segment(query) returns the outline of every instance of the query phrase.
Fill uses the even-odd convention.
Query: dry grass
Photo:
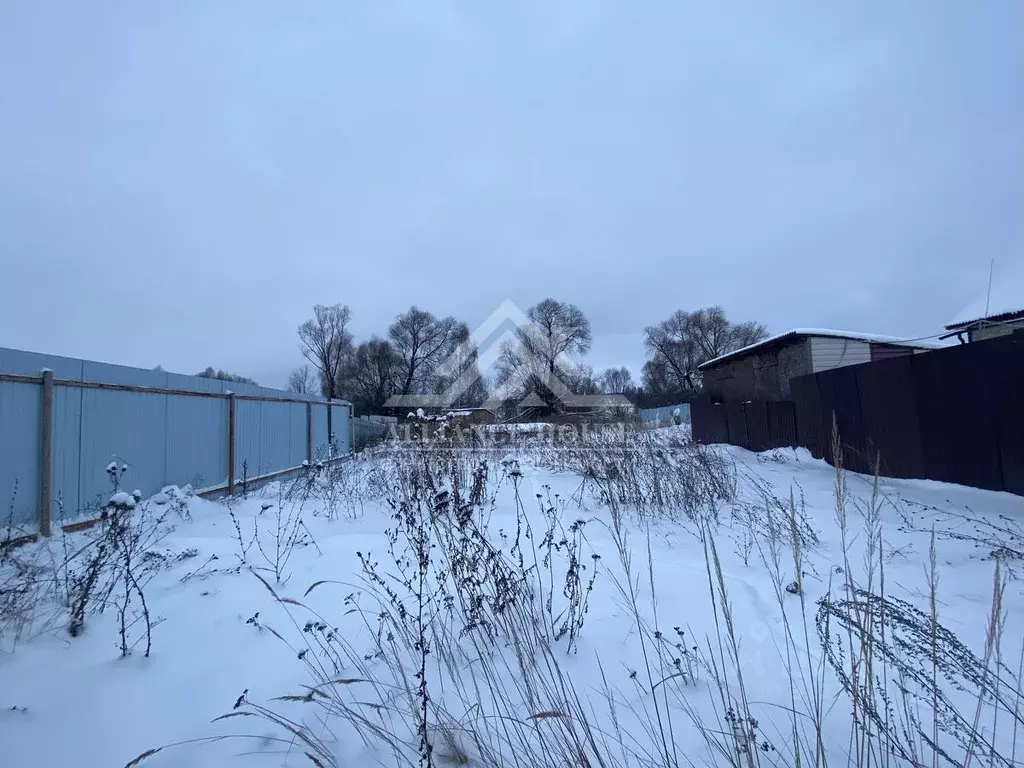
[[[698,761],[736,768],[854,766],[858,767],[1015,765],[1024,645],[1013,671],[1004,660],[1006,571],[996,560],[984,648],[975,653],[943,624],[938,545],[942,533],[931,535],[924,610],[888,594],[882,512],[885,502],[878,479],[866,504],[853,509],[842,465],[836,466],[833,523],[844,556],[820,600],[810,600],[804,574],[818,538],[797,491],[780,496],[765,485],[753,486],[761,501],[732,506],[738,476],[729,462],[713,450],[639,430],[613,439],[603,435],[572,445],[523,444],[520,456],[581,477],[577,495],[565,501],[540,500],[540,515],[529,514],[519,491],[522,472],[515,461],[498,462],[483,445],[453,451],[442,443],[387,446],[365,452],[362,476],[347,481],[361,502],[384,499],[392,511],[388,553],[362,554],[358,582],[317,582],[297,601],[263,580],[281,610],[282,627],[264,626],[292,649],[309,678],[307,685],[264,705],[240,696],[229,719],[252,718],[275,726],[294,751],[318,766],[338,765],[338,743],[355,737],[396,765],[680,767]],[[611,683],[600,660],[601,681],[572,680],[564,656],[586,625],[558,635],[563,618],[581,608],[591,575],[573,566],[587,561],[586,538],[556,529],[560,518],[586,501],[603,504],[618,563],[606,572],[637,644],[629,692]],[[747,527],[749,552],[768,573],[780,623],[777,658],[789,686],[777,701],[753,700],[740,615],[734,602],[719,547],[728,506],[732,526]],[[661,622],[651,551],[651,525],[669,520],[689,526],[700,539],[714,621],[705,636],[680,643]],[[311,603],[314,592],[336,590],[344,612],[360,617],[362,640],[341,634]],[[499,545],[489,522],[499,487],[514,488],[518,524]],[[704,759],[687,751],[696,737],[707,747]],[[855,539],[863,555],[851,560]]]

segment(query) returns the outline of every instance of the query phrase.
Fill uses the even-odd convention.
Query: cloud
[[[862,4],[560,1],[327,3],[293,8],[267,2],[73,5],[16,0],[0,6],[0,252],[3,288],[0,322],[9,346],[189,372],[212,364],[279,385],[299,359],[294,332],[314,303],[349,303],[358,337],[379,331],[412,303],[477,324],[507,297],[522,306],[550,295],[579,304],[595,322],[594,367],[626,362],[637,372],[644,357],[638,333],[675,310],[720,302],[735,319],[758,319],[774,331],[809,325],[915,336],[939,330],[987,281],[988,259],[1024,259],[1024,103],[1017,97],[1024,56],[1015,36],[1024,21],[1019,3],[910,2],[887,8]]]

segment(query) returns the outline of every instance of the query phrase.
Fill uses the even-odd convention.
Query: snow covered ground
[[[804,743],[803,765],[871,752],[853,762],[877,765],[890,745],[873,725],[851,742],[851,700],[823,653],[819,627],[841,668],[861,653],[842,631],[844,616],[859,609],[850,583],[892,600],[869,610],[876,680],[899,709],[897,663],[883,651],[905,639],[903,684],[914,692],[914,669],[937,678],[950,706],[925,695],[908,714],[932,734],[931,707],[967,717],[940,732],[940,743],[954,758],[966,749],[955,741],[973,729],[1009,754],[1024,617],[1020,583],[1011,577],[1000,596],[1001,646],[986,652],[997,542],[1005,578],[1012,575],[1024,498],[924,481],[882,481],[847,473],[837,516],[836,470],[799,450],[755,454],[729,447],[694,449],[683,426],[643,434],[642,461],[612,452],[554,446],[519,454],[438,454],[421,477],[422,456],[380,448],[344,463],[330,476],[269,486],[241,500],[210,502],[171,489],[134,507],[132,520],[147,520],[131,568],[153,625],[149,657],[141,602],[131,580],[89,603],[78,637],[67,631],[103,526],[7,552],[0,574],[6,597],[0,608],[0,742],[5,766],[122,766],[155,747],[140,766],[418,765],[429,745],[431,765],[794,765],[794,743]],[[26,577],[50,599],[12,617],[13,591]],[[1000,680],[999,705],[975,719],[974,691]],[[933,602],[928,564],[934,525],[938,592]],[[967,650],[929,624],[934,606],[938,622],[966,644]],[[127,593],[125,646],[118,608]],[[134,539],[124,532],[110,562]],[[72,574],[60,568],[71,553]]]

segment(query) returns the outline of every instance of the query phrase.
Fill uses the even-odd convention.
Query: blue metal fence
[[[44,463],[42,457],[43,369],[53,370],[51,481],[51,516],[56,523],[61,512],[68,518],[91,512],[106,499],[110,488],[105,469],[112,460],[129,466],[122,483],[148,496],[168,484],[192,484],[198,491],[222,490],[245,473],[250,479],[295,468],[327,441],[327,403],[319,398],[257,386],[0,348],[0,525],[10,518],[17,527],[31,527],[39,521],[43,502],[41,488]],[[336,402],[331,406],[336,453],[349,452],[351,406]],[[235,394],[234,473],[229,473],[230,395]]]
[[[690,407],[688,403],[685,403],[677,405],[673,405],[647,409],[640,409],[639,414],[641,422],[652,422],[667,425],[675,423],[675,413],[678,409],[679,419],[679,423],[690,423]]]
[[[41,451],[40,441],[41,435],[39,420],[41,397],[41,386],[27,383],[0,381],[0,524],[6,524],[13,503],[13,516],[16,522],[26,519],[38,508],[38,479],[40,475]],[[54,463],[55,474],[60,465]]]
[[[359,451],[368,445],[387,436],[393,425],[397,424],[398,419],[395,417],[375,415],[362,415],[352,421],[353,432],[352,439],[353,451]]]

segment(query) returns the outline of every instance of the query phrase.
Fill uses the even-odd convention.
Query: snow
[[[114,506],[130,508],[136,506],[136,498],[131,494],[122,491],[113,494],[109,499],[107,503],[108,506]]]
[[[823,337],[836,338],[925,349],[936,349],[948,346],[946,343],[927,339],[908,339],[900,337],[821,328],[796,328],[767,338],[763,340],[710,360],[698,366],[698,371],[725,360],[745,354],[751,351],[791,337]]]
[[[969,324],[977,320],[1024,312],[1024,258],[1016,262],[1006,265],[998,261],[993,264],[990,295],[987,280],[982,291],[957,314],[946,327],[950,329]]]
[[[189,485],[179,488],[178,486],[170,485],[163,488],[148,500],[151,504],[158,505],[165,505],[175,501],[181,501],[186,500],[192,496],[192,489]],[[138,502],[141,498],[142,494],[137,490],[132,494]]]
[[[183,498],[189,511],[158,549],[171,555],[146,590],[155,625],[152,656],[119,658],[115,610],[88,618],[84,635],[71,639],[58,621],[51,630],[23,638],[12,653],[9,636],[0,636],[0,731],[6,765],[93,768],[124,765],[148,749],[184,742],[148,757],[140,767],[310,765],[295,746],[286,760],[272,724],[251,717],[211,722],[231,710],[240,695],[300,720],[331,741],[338,765],[393,765],[385,749],[364,745],[345,723],[319,724],[308,704],[273,701],[279,695],[303,693],[312,680],[296,653],[309,635],[290,623],[288,610],[253,573],[239,566],[236,526],[225,503],[204,500],[169,486],[141,506]],[[749,699],[783,704],[758,710],[776,748],[784,749],[789,725],[778,713],[789,706],[789,689],[779,654],[785,640],[771,580],[755,551],[747,563],[742,555],[741,501],[755,504],[763,484],[788,501],[792,492],[821,540],[806,551],[803,588],[811,614],[846,560],[835,522],[834,469],[800,449],[757,454],[726,446],[713,449],[736,464],[737,501],[722,508],[717,548],[747,663],[743,671]],[[526,505],[555,494],[566,520],[586,519],[586,549],[601,557],[577,653],[555,652],[581,695],[596,709],[603,707],[602,674],[624,700],[619,717],[631,718],[649,702],[631,676],[638,664],[637,628],[629,619],[612,579],[623,579],[611,534],[609,509],[597,497],[579,495],[581,476],[547,468],[525,456],[517,478]],[[359,648],[370,648],[371,636],[348,596],[365,591],[357,551],[388,561],[386,529],[394,525],[393,512],[384,502],[368,502],[357,515],[330,520],[321,514],[327,501],[309,501],[302,515],[317,545],[296,548],[285,584],[273,586],[282,597],[305,601]],[[887,480],[882,486],[887,588],[919,608],[927,605],[923,564],[929,552],[928,523],[913,532],[904,525],[904,516],[972,510],[987,519],[1020,518],[1024,503],[1019,497],[927,481]],[[650,563],[659,585],[658,612],[665,627],[678,627],[697,645],[715,630],[717,616],[708,597],[703,545],[689,521],[654,520],[649,531],[632,515],[629,522],[637,562]],[[942,620],[978,652],[982,648],[994,567],[968,542],[945,539],[939,542],[938,565],[946,577],[940,610]],[[848,508],[858,535],[848,545],[849,564],[861,568],[863,511],[873,493],[870,477],[847,475]],[[275,484],[252,497],[231,501],[230,511],[243,531],[250,532],[282,502]],[[495,501],[489,530],[515,532],[517,518],[513,481],[499,482],[494,464]],[[1007,645],[1012,656],[1024,632],[1024,597],[1013,582],[1006,592]],[[676,732],[681,751],[696,765],[718,761],[696,730],[689,726]],[[841,702],[830,710],[833,758],[846,740],[849,716]],[[703,682],[688,689],[692,705],[713,721],[717,704]],[[352,472],[372,472],[378,460],[373,453],[354,460]],[[215,567],[240,571],[188,577],[211,557]],[[687,426],[657,430],[666,441],[687,439]],[[28,547],[63,549],[61,536]],[[254,734],[255,740],[194,741],[242,734]],[[623,725],[637,738],[645,738],[642,727],[630,720]],[[71,548],[87,540],[84,532],[68,535]],[[324,579],[347,585],[325,585],[306,595],[308,587]],[[135,503],[123,492],[112,495],[111,503]],[[271,583],[274,578],[264,570],[255,572]]]

